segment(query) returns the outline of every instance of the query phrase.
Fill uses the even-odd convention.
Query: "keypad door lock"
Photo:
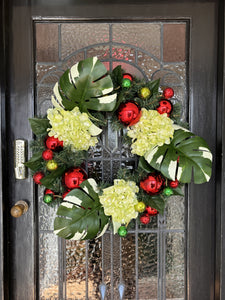
[[[24,164],[26,160],[26,141],[21,139],[16,139],[14,145],[14,162],[15,178],[18,179],[25,179],[27,176],[26,168]]]

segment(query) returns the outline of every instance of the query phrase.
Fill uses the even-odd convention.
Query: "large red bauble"
[[[131,126],[137,123],[139,120],[141,116],[141,111],[138,105],[132,102],[128,102],[126,103],[122,103],[119,108],[118,113],[118,118],[123,124],[127,126]]]
[[[58,140],[58,138],[48,136],[45,141],[45,144],[47,148],[53,151],[57,151],[61,150],[63,146],[63,142]]]
[[[73,167],[66,171],[63,176],[63,184],[67,187],[65,188],[71,189],[78,188],[81,183],[88,178],[87,173],[81,168],[77,167]]]
[[[164,179],[161,175],[153,173],[150,173],[147,178],[140,182],[140,187],[148,193],[148,194],[153,195],[160,193],[162,189],[164,186]]]
[[[143,224],[148,224],[150,221],[150,215],[146,213],[145,213],[143,214],[142,214],[140,218],[140,222]]]
[[[159,106],[157,107],[157,111],[161,114],[167,113],[168,118],[171,113],[173,109],[173,107],[172,103],[168,100],[162,99],[164,100],[162,100],[159,102]]]
[[[169,87],[169,88],[164,89],[163,94],[163,95],[165,99],[169,99],[173,97],[174,93],[174,90],[173,89]]]
[[[130,79],[128,80],[133,81],[133,76],[132,75],[128,73],[124,73],[123,76],[124,79]]]
[[[52,150],[48,149],[47,149],[43,151],[42,154],[42,158],[47,161],[48,160],[52,160],[54,155]]]
[[[156,209],[149,206],[146,206],[146,209],[145,209],[148,215],[153,216],[157,215],[159,213]]]
[[[33,179],[35,183],[41,185],[42,184],[40,180],[43,178],[44,178],[45,174],[44,176],[44,173],[39,171],[40,172],[36,172],[33,176]]]
[[[172,188],[177,188],[179,185],[179,181],[176,179],[175,181],[171,181],[169,182],[169,186]]]

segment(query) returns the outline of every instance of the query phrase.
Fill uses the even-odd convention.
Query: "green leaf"
[[[63,105],[67,110],[72,110],[76,106],[78,106],[81,112],[88,112],[89,110],[100,111],[112,111],[116,104],[116,100],[117,94],[110,94],[113,90],[113,84],[110,76],[106,75],[107,71],[103,63],[102,63],[95,57],[91,58],[88,58],[76,64],[70,69],[65,72],[61,77],[59,83],[55,84],[54,90],[55,100],[57,100],[59,105]]]
[[[148,163],[144,158],[145,157],[140,157],[138,167],[145,171],[145,172],[149,173],[154,172],[154,170]]]
[[[151,207],[157,209],[160,214],[163,215],[164,213],[166,202],[162,197],[158,196],[151,196],[150,198],[149,196],[148,205]]]
[[[51,173],[40,180],[41,182],[46,188],[51,189],[52,187],[52,186],[57,178],[61,177],[65,171],[66,168],[64,167],[60,167],[58,168],[54,171],[51,172]]]
[[[148,83],[149,89],[150,89],[152,94],[158,93],[159,86],[160,82],[160,79],[159,79],[152,81]]]
[[[123,74],[122,70],[121,65],[118,65],[117,67],[113,69],[111,77],[112,77],[113,85],[114,83],[114,88],[116,88],[120,86],[121,86],[123,78]]]
[[[99,200],[97,185],[94,179],[90,178],[82,183],[79,189],[74,189],[66,196],[64,200],[59,207],[57,213],[58,217],[55,218],[54,227],[55,233],[61,237],[66,239],[81,240],[93,239],[98,235],[102,235],[108,227],[109,218],[104,214],[104,210]]]
[[[51,127],[50,126],[49,121],[48,119],[30,118],[29,121],[31,128],[34,134],[37,135],[47,134],[47,128]]]
[[[151,166],[162,173],[166,177],[172,180],[178,179],[182,183],[187,183],[191,182],[193,176],[194,183],[199,184],[209,181],[211,176],[212,162],[212,155],[209,149],[207,144],[203,138],[199,137],[188,131],[183,129],[179,129],[175,131],[174,136],[170,144],[157,147],[146,153],[145,158]],[[179,164],[177,159],[179,158]]]
[[[24,163],[24,165],[34,171],[36,171],[41,168],[43,160],[42,155],[42,151],[35,153],[29,161]]]
[[[182,188],[178,186],[178,187],[173,189],[174,195],[184,196],[184,193]]]

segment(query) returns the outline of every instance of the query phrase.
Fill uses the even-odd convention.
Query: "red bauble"
[[[146,206],[146,210],[147,214],[151,216],[155,216],[159,213],[156,209],[149,206]]]
[[[164,179],[161,175],[153,173],[151,173],[147,178],[140,182],[140,187],[148,193],[148,194],[153,195],[160,193],[162,189],[164,186]]]
[[[120,105],[118,112],[118,118],[123,124],[127,126],[131,126],[137,123],[139,120],[141,116],[141,111],[137,104],[136,104],[132,102],[128,102]]]
[[[140,218],[140,222],[143,224],[148,224],[150,221],[150,215],[146,213],[145,213],[143,214],[142,214]]]
[[[58,138],[48,136],[45,141],[45,144],[47,148],[53,151],[59,151],[61,150],[63,146],[63,142],[58,140]]]
[[[43,151],[42,154],[42,158],[47,161],[48,160],[52,160],[54,155],[52,150],[48,149],[47,149]]]
[[[35,183],[41,185],[42,184],[40,180],[43,178],[44,178],[45,174],[44,176],[44,173],[39,171],[40,172],[36,172],[33,176],[33,179]]]
[[[157,111],[161,114],[167,113],[168,118],[171,113],[173,109],[173,107],[172,103],[168,100],[163,99],[163,101],[162,99],[159,103],[159,108],[158,106]]]
[[[85,180],[87,179],[87,173],[82,168],[76,167],[78,168],[74,167],[66,171],[63,176],[63,184],[67,187],[65,188],[71,189],[78,188],[81,183]]]
[[[133,76],[132,75],[128,73],[124,73],[123,76],[124,79],[130,79],[128,80],[133,81]]]
[[[173,97],[174,93],[173,89],[171,88],[166,88],[165,90],[164,88],[163,95],[165,99],[169,99]]]
[[[177,188],[179,185],[179,181],[176,179],[175,181],[171,181],[169,182],[169,186],[172,188]]]
[[[55,195],[54,191],[50,190],[52,189],[47,189],[47,187],[44,192],[44,195],[48,194],[53,195]]]

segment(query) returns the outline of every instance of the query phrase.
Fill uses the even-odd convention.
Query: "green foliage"
[[[46,134],[47,130],[50,126],[49,121],[48,119],[40,118],[31,118],[29,119],[30,125],[32,130],[35,135],[41,135]]]
[[[200,184],[209,181],[211,175],[212,161],[212,155],[205,140],[199,137],[188,131],[185,131],[181,129],[175,130],[174,136],[170,144],[165,144],[159,147],[156,147],[151,151],[145,155],[145,158],[151,166],[162,173],[166,177],[172,180],[176,178],[183,183],[190,183],[193,177],[194,183]],[[179,164],[177,159],[179,158]]]
[[[42,167],[43,158],[42,157],[42,151],[40,151],[34,154],[33,155],[29,161],[24,163],[24,165],[34,171],[37,171],[41,169]]]
[[[96,182],[92,179],[88,179],[81,184],[79,189],[75,189],[70,192],[65,198],[63,202],[59,207],[57,213],[58,217],[55,218],[54,227],[55,233],[61,237],[66,239],[83,240],[92,239],[99,235],[103,234],[107,227],[109,220],[108,216],[105,216],[103,208],[99,200],[98,194],[96,191]]]
[[[41,182],[45,187],[49,189],[54,190],[54,183],[56,179],[62,176],[66,169],[65,167],[58,167],[57,169],[51,172],[43,178],[42,177]]]

